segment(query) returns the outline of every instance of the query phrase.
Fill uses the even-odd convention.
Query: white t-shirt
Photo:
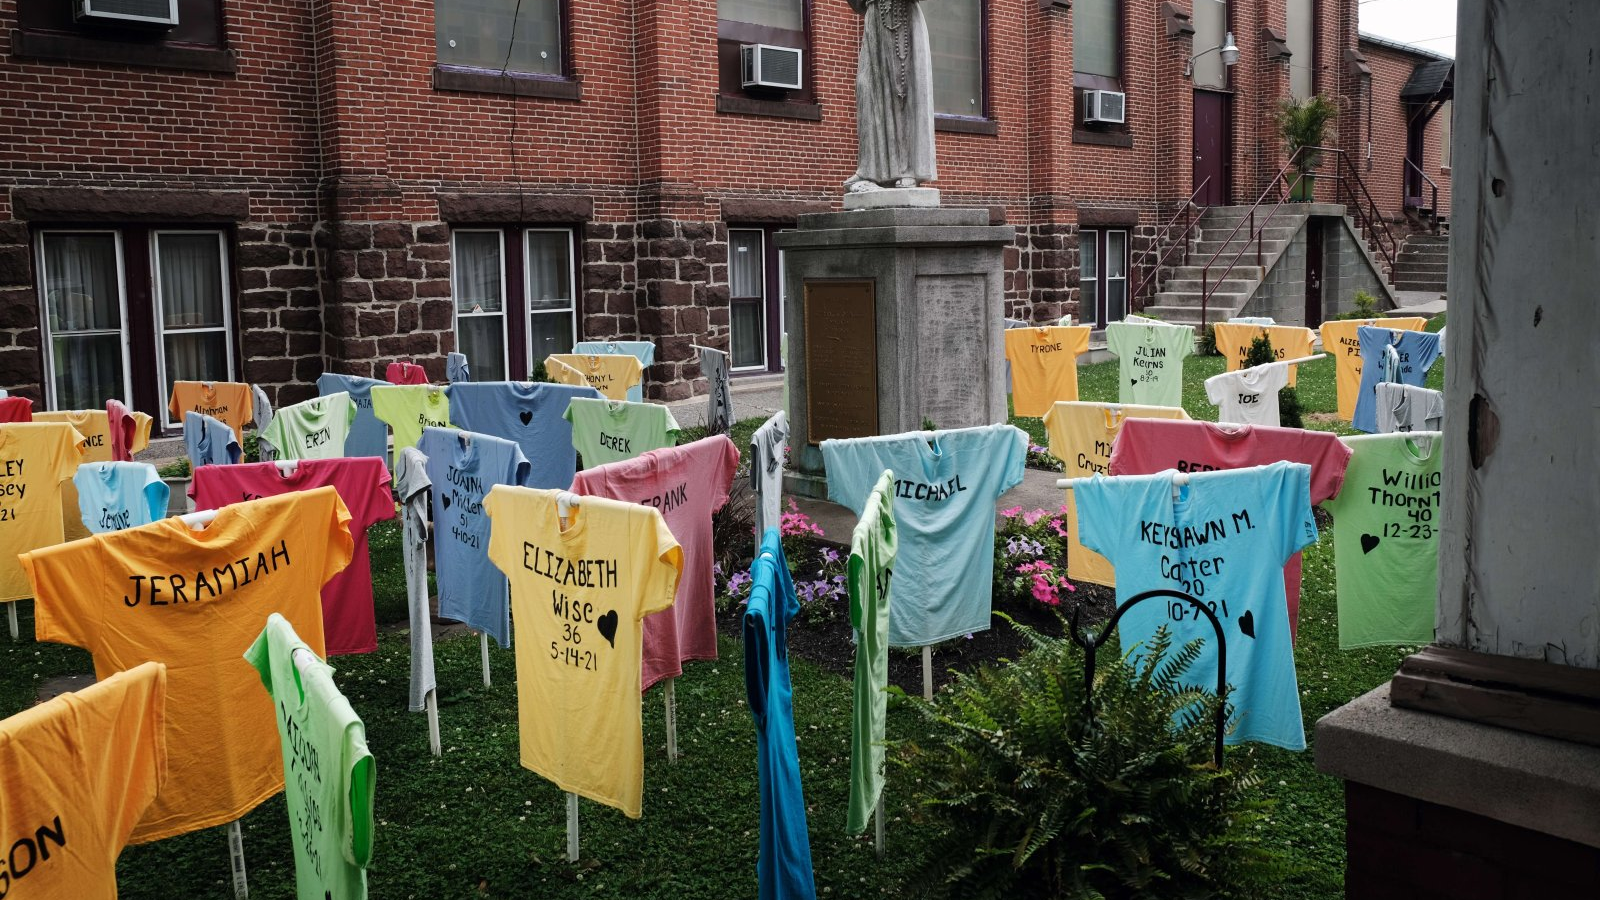
[[[428,520],[431,482],[426,472],[426,457],[416,448],[406,447],[401,450],[396,462],[392,483],[401,507],[403,526],[403,562],[406,576],[411,645],[411,662],[409,707],[412,712],[423,711],[427,693],[436,689],[427,575]]]
[[[1278,392],[1288,384],[1289,367],[1281,364],[1268,364],[1215,375],[1205,381],[1206,394],[1210,402],[1219,406],[1219,423],[1278,426],[1280,422]]]
[[[1428,431],[1441,431],[1444,412],[1444,400],[1441,392],[1418,386],[1399,383],[1381,383],[1375,386],[1375,397],[1378,434],[1399,432]]]
[[[752,486],[757,496],[755,508],[755,524],[758,545],[766,529],[780,524],[782,483],[784,467],[784,455],[790,433],[786,413],[780,410],[757,430],[752,439],[751,474]]]

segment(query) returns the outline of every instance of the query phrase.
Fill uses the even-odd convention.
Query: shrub
[[[1284,427],[1303,428],[1303,408],[1294,387],[1286,386],[1279,391],[1280,426]],[[1264,334],[1252,340],[1244,364],[1246,368],[1272,362],[1277,358],[1269,337]]]
[[[1197,344],[1197,354],[1204,356],[1214,356],[1219,355],[1216,343],[1215,324],[1207,324],[1203,334]]]
[[[1068,638],[1051,638],[1013,622],[1033,646],[1017,663],[957,675],[951,688],[936,702],[911,701],[929,726],[927,740],[898,742],[892,755],[920,796],[920,815],[933,838],[915,896],[978,898],[1218,898],[1254,896],[1287,874],[1287,864],[1265,843],[1268,801],[1261,799],[1249,755],[1234,753],[1220,772],[1213,763],[1213,712],[1222,699],[1179,683],[1199,653],[1199,641],[1168,655],[1169,639],[1163,631],[1137,666],[1107,650],[1096,674],[1092,719],[1084,716],[1084,655]]]

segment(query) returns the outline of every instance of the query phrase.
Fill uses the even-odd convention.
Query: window
[[[561,0],[435,0],[436,61],[439,65],[471,69],[557,76],[564,74]]]
[[[983,0],[925,0],[922,5],[929,30],[934,94],[935,114],[971,117],[985,117],[983,39]]]
[[[569,353],[578,339],[576,315],[574,237],[570,229],[491,229],[459,228],[453,232],[455,323],[458,349],[467,356],[474,381],[520,380],[550,353]]]
[[[802,3],[792,0],[718,0],[718,19],[776,29],[797,32],[804,31]]]
[[[1439,152],[1440,166],[1442,170],[1448,171],[1451,166],[1451,149],[1453,118],[1453,103],[1446,100],[1434,117],[1439,124]]]
[[[1286,44],[1290,52],[1290,90],[1293,98],[1303,100],[1316,93],[1316,0],[1288,0],[1286,12]]]
[[[816,106],[811,75],[813,69],[807,33],[806,0],[718,0],[718,111],[820,120],[820,109]],[[799,90],[743,87],[741,47],[748,44],[760,44],[801,49],[803,53]]]
[[[1080,234],[1080,291],[1079,318],[1085,322],[1093,321],[1098,328],[1122,320],[1128,312],[1128,230],[1081,229]]]
[[[732,369],[766,368],[766,293],[765,236],[763,231],[755,229],[729,229],[730,324],[731,329]]]
[[[226,235],[222,231],[127,228],[118,230],[54,230],[39,232],[37,243],[46,375],[46,402],[50,409],[72,410],[102,408],[108,399],[118,399],[150,412],[163,411],[174,380],[233,381],[236,355]],[[164,428],[179,425],[160,413]]]
[[[1073,6],[1073,63],[1077,87],[1119,90],[1122,71],[1121,0],[1076,0]],[[1088,80],[1081,76],[1092,76]]]

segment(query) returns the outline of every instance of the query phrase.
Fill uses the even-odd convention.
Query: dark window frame
[[[1128,21],[1127,0],[1116,0],[1117,22],[1115,31],[1118,48],[1118,75],[1114,77],[1078,72],[1074,61],[1073,82],[1073,109],[1075,134],[1082,134],[1075,142],[1119,147],[1132,146],[1131,139],[1125,141],[1117,139],[1097,140],[1092,136],[1105,135],[1131,135],[1129,123],[1131,108],[1126,102],[1123,124],[1091,123],[1085,121],[1084,93],[1088,90],[1106,90],[1127,93],[1128,73]],[[1079,35],[1073,30],[1074,60]]]
[[[571,20],[571,0],[556,0],[558,7],[558,21],[561,61],[560,74],[536,73],[438,63],[436,50],[432,74],[432,88],[437,91],[488,93],[522,97],[581,101],[582,78],[578,76],[574,65]],[[438,0],[432,0],[435,16]],[[437,22],[434,33],[437,44]]]
[[[814,0],[801,0],[802,30],[797,32],[717,18],[716,61],[717,92],[716,111],[720,114],[754,115],[810,121],[821,121],[821,107],[816,97],[814,52],[815,38]],[[801,89],[791,91],[779,90],[745,89],[741,83],[741,63],[739,46],[756,42],[788,47],[797,34],[802,52]]]
[[[11,55],[15,58],[167,68],[233,74],[237,69],[237,60],[228,43],[228,20],[222,0],[178,0],[179,24],[168,29],[162,26],[74,19],[70,4],[62,0],[18,0],[16,8],[17,26],[12,32]]]
[[[573,318],[573,343],[585,341],[582,277],[583,268],[581,227],[570,222],[525,222],[517,223],[460,221],[450,223],[452,334],[460,351],[456,289],[456,232],[495,232],[500,235],[503,291],[501,316],[503,348],[507,379],[523,381],[542,359],[531,358],[532,333],[530,316],[535,312],[529,305],[527,285],[527,233],[532,232],[562,232],[568,237],[569,288],[572,294],[570,311]],[[570,352],[570,346],[560,352]]]

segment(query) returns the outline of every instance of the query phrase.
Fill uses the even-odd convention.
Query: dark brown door
[[[1302,324],[1306,327],[1315,328],[1320,326],[1324,319],[1322,293],[1323,271],[1323,247],[1324,233],[1323,220],[1314,217],[1307,220],[1306,242],[1305,320]]]
[[[1424,142],[1427,120],[1425,112],[1421,107],[1413,105],[1409,107],[1406,159],[1404,178],[1405,206],[1418,208],[1422,207],[1423,181],[1422,166],[1424,155]]]
[[[1195,202],[1202,206],[1226,205],[1229,194],[1228,175],[1229,171],[1228,118],[1229,94],[1209,91],[1194,91],[1194,144],[1193,189],[1200,190]]]

